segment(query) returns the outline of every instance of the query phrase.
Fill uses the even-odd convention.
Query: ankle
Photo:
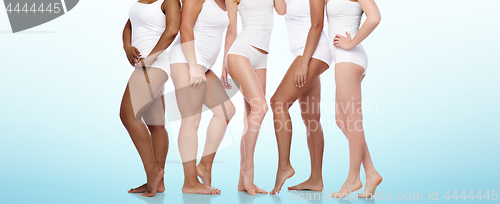
[[[201,162],[197,165],[198,168],[204,171],[211,171],[212,165],[209,163],[203,162],[199,161]]]
[[[250,170],[254,168],[253,164],[247,164],[245,163],[241,165],[240,168],[245,171],[246,171]]]
[[[351,176],[349,175],[345,182],[346,183],[351,184],[355,184],[361,182],[361,181],[359,176]]]
[[[187,188],[191,187],[194,187],[200,184],[202,184],[197,180],[193,180],[191,181],[185,181],[183,185],[185,187],[189,187]]]
[[[161,169],[154,165],[150,166],[149,166],[145,168],[146,173],[149,174],[153,174],[159,172]]]
[[[321,175],[318,175],[312,174],[309,178],[308,180],[314,182],[321,182],[322,184],[323,180],[323,179]]]
[[[279,162],[278,166],[278,170],[282,170],[283,171],[288,169],[292,167],[290,161],[285,161],[283,162]]]

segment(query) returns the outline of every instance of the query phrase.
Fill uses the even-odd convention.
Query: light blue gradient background
[[[386,203],[386,200],[368,201],[293,201],[285,189],[277,196],[264,195],[252,196],[236,191],[239,166],[239,141],[242,129],[242,99],[240,93],[233,98],[238,113],[231,123],[214,165],[213,185],[223,191],[219,196],[197,195],[182,195],[181,190],[183,175],[176,143],[178,122],[169,123],[170,147],[165,177],[167,192],[151,199],[129,194],[125,191],[145,182],[145,175],[138,155],[118,116],[120,100],[131,69],[122,50],[121,33],[133,0],[81,1],[72,11],[60,18],[33,29],[15,34],[11,33],[6,13],[0,12],[1,99],[0,144],[0,203],[258,203]],[[363,44],[370,60],[367,76],[363,84],[364,104],[376,104],[364,110],[366,136],[375,166],[385,179],[376,192],[391,193],[394,200],[398,193],[422,193],[425,203],[495,203],[491,201],[463,199],[448,201],[442,197],[446,191],[473,191],[499,190],[499,137],[498,128],[500,111],[498,49],[500,45],[498,19],[499,0],[384,0],[377,1],[383,17],[380,26]],[[322,75],[322,119],[325,132],[324,174],[325,190],[334,191],[339,189],[346,177],[348,169],[348,142],[334,124],[334,71],[330,69]],[[268,112],[259,138],[255,155],[255,183],[266,190],[272,190],[277,166],[277,149],[272,124],[272,114]],[[269,60],[267,98],[271,97],[292,60],[288,47],[284,18],[276,15]],[[297,174],[285,183],[284,188],[297,184],[308,178],[310,167],[305,133],[298,108],[293,106],[294,131],[291,158]],[[206,112],[200,128],[200,140],[202,140],[210,114]],[[428,193],[439,190],[439,201],[428,201]],[[220,59],[213,70],[219,75],[221,66]],[[173,89],[169,80],[167,92]]]

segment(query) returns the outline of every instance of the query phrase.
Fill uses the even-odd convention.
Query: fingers
[[[222,83],[225,89],[231,89],[231,87],[228,81],[228,78],[223,76],[222,79]]]
[[[132,57],[127,57],[128,60],[131,65],[134,66],[135,64],[134,58]]]
[[[346,31],[346,36],[350,39],[352,39],[350,34]]]
[[[134,51],[136,56],[136,58],[140,58],[141,56],[141,54],[138,49],[134,47]]]

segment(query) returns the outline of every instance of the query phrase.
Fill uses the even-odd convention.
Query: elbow
[[[284,9],[280,9],[276,10],[277,13],[279,13],[277,14],[282,16],[286,14],[286,8],[282,8]]]
[[[181,35],[186,34],[192,32],[193,32],[193,27],[180,24],[182,25],[180,26],[179,30],[181,34]]]
[[[323,22],[318,22],[316,23],[312,23],[311,26],[310,30],[313,31],[322,31],[323,29]]]
[[[380,24],[381,20],[381,16],[379,14],[378,16],[372,17],[371,21],[374,25],[378,26]]]
[[[226,36],[236,36],[237,34],[237,29],[235,28],[228,28],[226,34]]]
[[[175,30],[174,29],[170,30],[166,30],[164,34],[165,34],[166,37],[171,38],[172,38],[172,39],[176,37],[179,32],[179,30]]]
[[[180,28],[179,26],[167,26],[167,27],[164,32],[164,36],[165,35],[170,38],[175,38],[179,32]]]

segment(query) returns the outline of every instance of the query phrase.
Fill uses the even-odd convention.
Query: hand
[[[230,83],[228,81],[228,74],[225,66],[224,68],[223,66],[222,71],[221,78],[221,82],[224,88],[227,89],[232,89],[232,87]]]
[[[192,86],[193,87],[197,87],[199,88],[202,82],[206,81],[206,77],[203,69],[200,65],[196,64],[195,66],[189,66],[189,69],[190,83]]]
[[[353,46],[352,45],[352,40],[351,36],[347,31],[346,34],[347,37],[345,37],[339,34],[336,35],[334,39],[334,46],[338,48],[340,48],[346,50],[350,50],[355,47]]]
[[[296,87],[300,88],[304,86],[306,82],[307,75],[308,69],[308,64],[304,63],[301,62],[298,66],[295,72],[295,83]]]
[[[132,66],[135,66],[141,56],[141,55],[137,48],[134,47],[130,45],[126,46],[124,46],[124,48],[127,58]]]
[[[136,68],[150,68],[156,59],[152,58],[154,57],[149,56],[146,58],[140,58],[138,62],[135,65]]]

